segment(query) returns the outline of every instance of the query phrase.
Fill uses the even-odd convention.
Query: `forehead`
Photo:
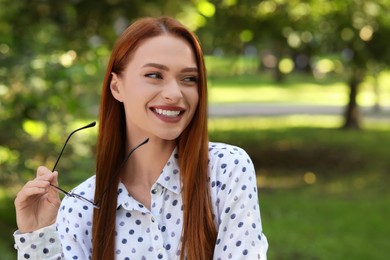
[[[165,34],[146,39],[143,41],[135,51],[129,65],[133,63],[139,63],[160,62],[169,65],[169,63],[181,64],[183,66],[196,66],[195,54],[193,49],[189,43],[182,38],[168,34]]]

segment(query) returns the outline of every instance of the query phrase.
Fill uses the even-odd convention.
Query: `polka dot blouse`
[[[237,147],[220,143],[209,143],[209,182],[215,223],[218,233],[214,251],[214,259],[220,260],[233,259],[265,259],[268,246],[267,240],[263,233],[258,201],[256,178],[253,164],[245,151]],[[131,197],[121,182],[118,187],[118,195],[115,238],[116,242],[115,257],[122,260],[135,259],[179,259],[180,253],[180,239],[183,221],[183,209],[179,171],[176,149],[163,169],[158,179],[151,189],[151,207],[148,209]],[[84,202],[73,198],[65,197],[62,202],[58,215],[56,224],[27,234],[20,234],[17,230],[14,235],[15,241],[15,247],[18,251],[18,259],[91,259],[92,247],[92,218],[93,208]],[[74,189],[74,191],[92,200],[94,196],[95,175]]]

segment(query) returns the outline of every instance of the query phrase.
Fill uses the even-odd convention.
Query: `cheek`
[[[186,94],[188,101],[191,105],[196,107],[199,102],[199,96],[198,89],[196,88],[191,88],[186,91]]]
[[[127,98],[136,102],[144,101],[152,96],[152,92],[151,90],[145,82],[141,80],[136,79],[129,82],[127,82],[126,87],[125,85],[126,91],[125,89]]]

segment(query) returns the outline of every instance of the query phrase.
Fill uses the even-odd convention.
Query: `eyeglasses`
[[[116,171],[107,185],[104,189],[102,193],[99,197],[96,202],[94,202],[76,193],[71,192],[67,192],[67,191],[59,187],[52,184],[49,185],[66,196],[75,198],[85,202],[91,205],[95,208],[99,209],[100,207],[100,203],[104,195],[108,190],[108,189],[113,182],[115,176],[116,177],[118,173],[119,175],[120,170],[125,163],[126,163],[128,159],[135,150],[149,141],[149,138],[148,138],[142,142],[133,148],[132,148]],[[52,170],[52,172],[54,172],[60,159],[67,144],[69,140],[73,134],[79,131],[88,128],[96,126],[96,122],[92,122],[92,123],[77,129],[70,133],[66,140],[62,149],[60,153]]]

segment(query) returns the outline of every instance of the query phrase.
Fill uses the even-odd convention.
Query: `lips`
[[[185,109],[180,107],[170,106],[159,106],[157,107],[152,107],[150,108],[155,115],[162,120],[166,122],[171,122],[169,123],[178,122],[181,118],[182,116],[185,111]]]

